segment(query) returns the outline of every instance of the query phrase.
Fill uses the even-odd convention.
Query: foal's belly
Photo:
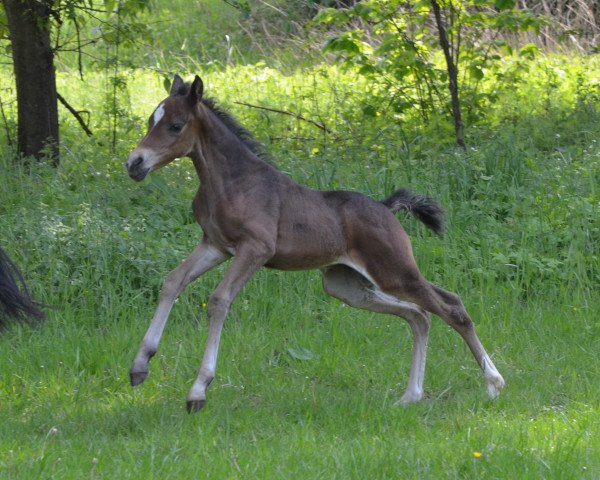
[[[269,260],[264,266],[268,268],[283,270],[305,270],[322,268],[332,264],[337,263],[334,257],[324,257],[302,256],[284,257],[276,255]]]
[[[301,270],[318,268],[333,264],[346,253],[347,247],[345,239],[341,234],[333,229],[324,231],[312,230],[305,230],[299,234],[289,233],[278,238],[275,255],[266,263],[266,267],[284,270]]]

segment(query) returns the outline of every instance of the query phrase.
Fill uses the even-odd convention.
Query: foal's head
[[[161,102],[150,117],[148,131],[138,146],[131,152],[125,165],[131,178],[137,181],[143,180],[148,173],[165,165],[177,158],[189,155],[194,148],[197,137],[194,131],[193,125],[198,113],[198,105],[202,99],[203,89],[203,82],[197,75],[191,85],[185,84],[179,75],[175,75],[169,96]]]

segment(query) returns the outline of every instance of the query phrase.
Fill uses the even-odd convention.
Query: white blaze
[[[153,115],[154,125],[155,126],[164,116],[165,112],[164,103],[161,103],[156,109]]]

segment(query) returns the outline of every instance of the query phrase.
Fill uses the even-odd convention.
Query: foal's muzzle
[[[140,155],[131,155],[126,162],[125,165],[128,171],[129,177],[136,181],[142,181],[148,173],[150,169],[144,167],[144,158]]]

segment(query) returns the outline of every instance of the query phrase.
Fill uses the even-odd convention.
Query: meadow
[[[192,416],[185,412],[185,397],[200,361],[206,335],[206,300],[227,266],[218,267],[188,288],[176,303],[148,380],[135,390],[129,386],[128,369],[153,312],[163,277],[193,249],[201,236],[189,206],[198,183],[190,162],[183,158],[137,184],[128,179],[123,164],[128,152],[144,134],[146,118],[165,94],[162,75],[149,70],[128,71],[118,140],[112,149],[105,115],[93,115],[91,127],[101,134],[88,140],[69,116],[63,114],[61,167],[56,170],[42,163],[23,167],[6,148],[0,159],[0,228],[2,245],[24,271],[35,297],[48,306],[48,319],[39,326],[18,325],[0,334],[0,478],[341,478],[541,478],[574,479],[600,477],[600,319],[598,312],[600,215],[599,62],[593,58],[552,56],[533,61],[526,82],[503,90],[483,120],[467,130],[467,151],[457,149],[444,121],[416,130],[365,104],[366,80],[327,64],[285,73],[263,63],[209,69],[189,61],[183,74],[202,73],[208,93],[232,111],[266,145],[278,167],[299,182],[315,188],[357,190],[379,200],[400,186],[438,198],[447,212],[447,233],[439,239],[408,216],[398,216],[410,235],[419,267],[431,281],[459,293],[475,322],[479,336],[508,384],[497,400],[488,399],[480,371],[458,335],[434,317],[425,379],[426,399],[406,408],[397,405],[409,375],[411,339],[408,324],[398,319],[352,309],[323,293],[318,272],[259,271],[237,298],[224,328],[217,371],[204,410]],[[106,77],[90,75],[83,82],[66,67],[59,75],[59,86],[92,112],[106,112]],[[240,105],[239,101],[297,112],[332,128],[330,134],[301,119]]]

